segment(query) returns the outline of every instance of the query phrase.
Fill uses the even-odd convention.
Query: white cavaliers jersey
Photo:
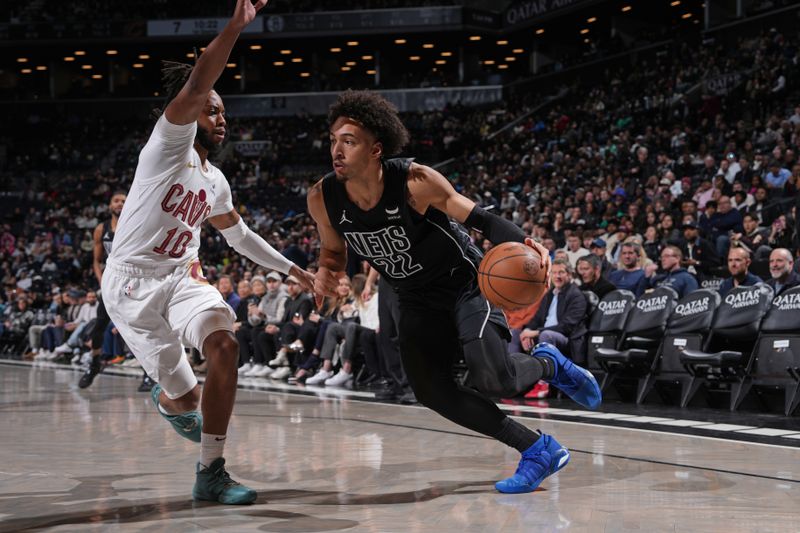
[[[208,217],[220,215],[233,210],[230,187],[221,171],[207,162],[208,171],[203,171],[200,158],[193,146],[197,128],[196,122],[186,125],[173,125],[162,114],[140,155],[133,182],[117,225],[110,259],[127,264],[146,266],[181,265],[198,258],[200,226]]]

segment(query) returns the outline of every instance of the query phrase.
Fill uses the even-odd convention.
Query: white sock
[[[207,468],[214,460],[223,456],[223,451],[226,438],[226,435],[216,435],[204,433],[201,433],[201,447],[200,464]]]

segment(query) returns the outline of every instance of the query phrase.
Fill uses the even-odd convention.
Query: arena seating
[[[667,323],[677,303],[678,297],[676,292],[669,287],[660,287],[650,292],[646,293],[636,300],[632,309],[628,316],[624,331],[621,335],[620,350],[598,347],[595,358],[605,374],[601,386],[603,392],[620,377],[635,377],[643,379],[650,372],[655,355],[662,342]]]
[[[701,385],[717,386],[721,383],[730,384],[730,410],[735,410],[740,403],[750,361],[750,356],[755,345],[762,319],[770,307],[773,295],[772,289],[763,283],[753,286],[739,286],[730,291],[716,311],[710,334],[704,345],[702,350],[684,349],[680,355],[680,361],[684,364],[692,379],[685,394],[681,400],[681,406],[686,407],[691,401]]]

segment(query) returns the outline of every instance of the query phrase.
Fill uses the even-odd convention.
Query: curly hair
[[[329,109],[329,122],[332,126],[340,117],[346,117],[359,123],[376,137],[377,141],[382,143],[384,156],[391,157],[399,154],[409,141],[409,133],[399,118],[397,109],[393,104],[377,93],[365,90],[347,90],[339,95],[336,102]]]
[[[177,62],[163,60],[161,69],[162,77],[162,84],[165,94],[165,98],[162,107],[153,109],[153,117],[157,119],[161,116],[168,105],[178,94],[186,83],[193,69],[193,65]]]

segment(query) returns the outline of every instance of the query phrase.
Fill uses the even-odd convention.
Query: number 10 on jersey
[[[180,233],[173,243],[172,242],[175,235],[179,228],[173,228],[167,232],[166,238],[163,241],[159,246],[153,249],[153,251],[159,254],[167,254],[171,257],[176,258],[182,257],[185,253],[188,245],[191,241],[193,237],[193,233],[190,231],[184,231]]]

